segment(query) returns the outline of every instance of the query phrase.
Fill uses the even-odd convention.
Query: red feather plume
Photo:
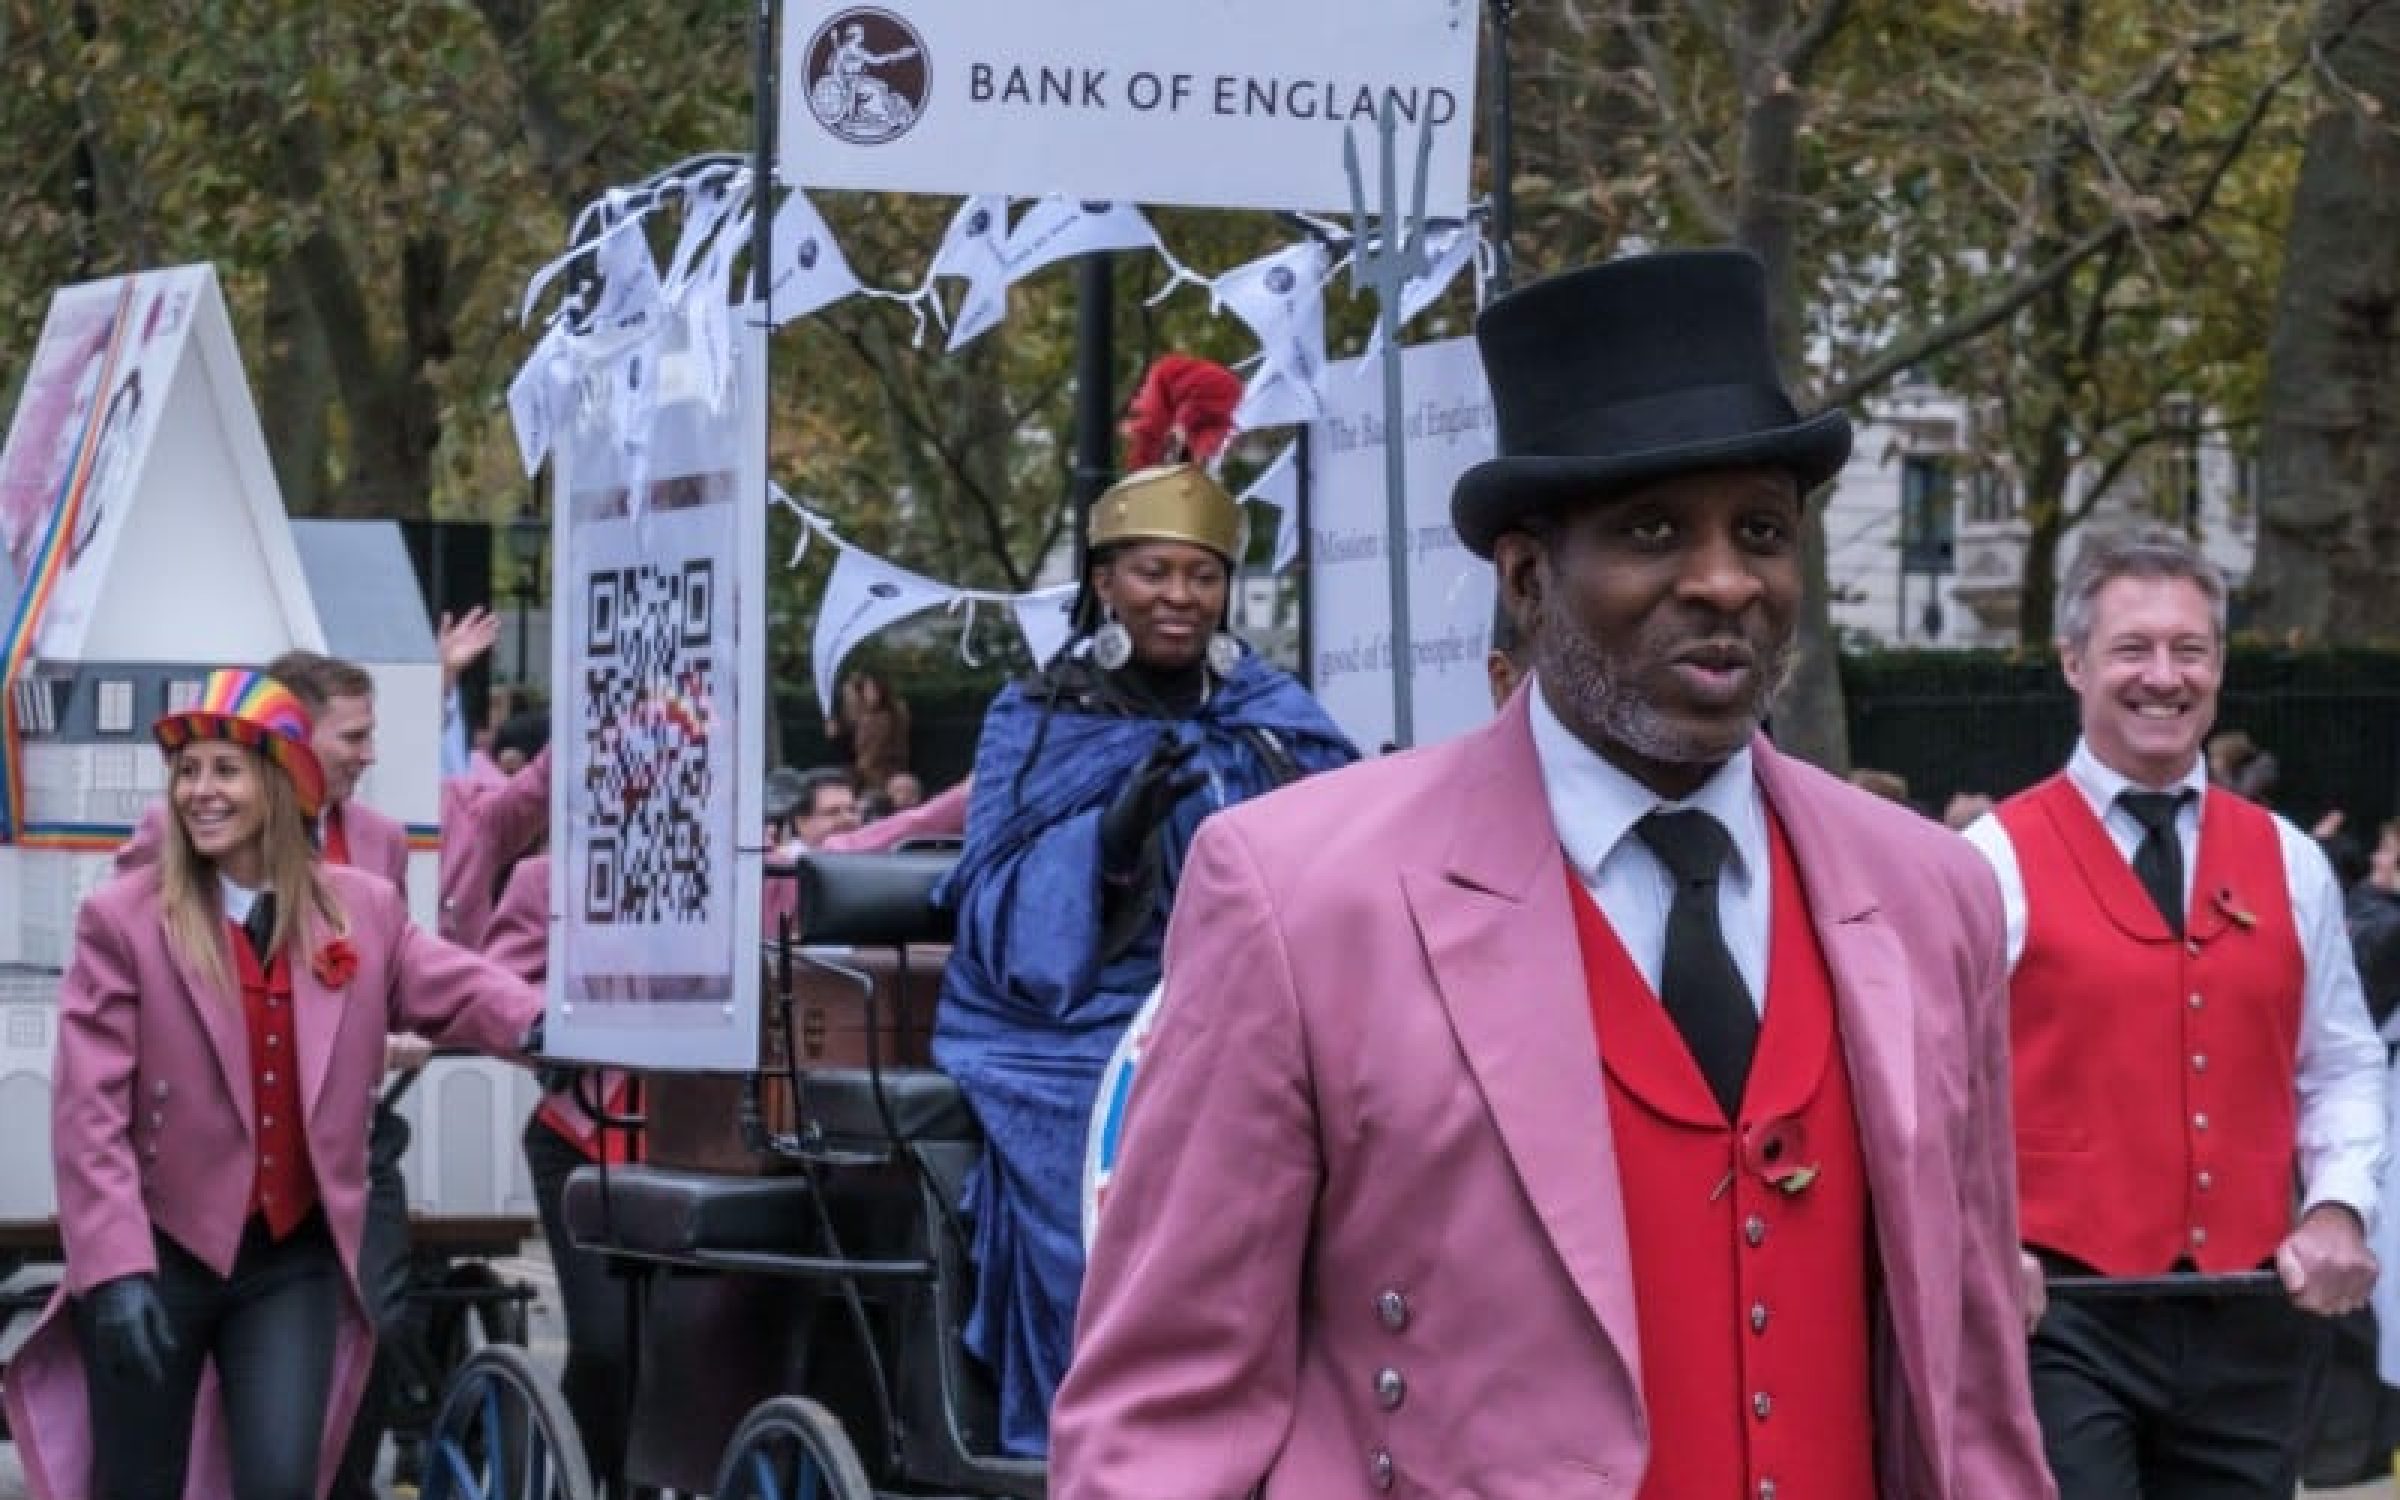
[[[1232,419],[1243,392],[1243,382],[1229,369],[1212,361],[1181,354],[1167,354],[1154,361],[1133,400],[1124,426],[1128,467],[1138,469],[1164,463],[1187,461],[1205,464],[1219,454],[1232,436]]]

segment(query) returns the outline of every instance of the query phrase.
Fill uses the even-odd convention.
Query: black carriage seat
[[[562,1211],[569,1236],[578,1247],[671,1257],[702,1250],[775,1251],[800,1243],[810,1231],[810,1184],[798,1177],[749,1177],[640,1165],[577,1167],[566,1184]]]
[[[955,929],[951,912],[933,901],[933,893],[958,858],[954,845],[867,853],[808,852],[797,860],[799,942],[812,947],[894,948],[949,943]],[[869,1068],[812,1066],[801,1070],[796,1112],[804,1145],[876,1149],[904,1143],[980,1144],[981,1134],[960,1090],[947,1075],[922,1066]]]
[[[955,930],[952,913],[932,900],[934,890],[955,863],[956,849],[943,847],[864,853],[807,852],[797,860],[799,940],[805,944],[867,947],[949,943]]]
[[[948,1075],[933,1069],[892,1067],[879,1069],[814,1067],[800,1073],[799,1131],[803,1144],[833,1148],[877,1149],[896,1144],[950,1143],[979,1146],[983,1136],[959,1086]]]

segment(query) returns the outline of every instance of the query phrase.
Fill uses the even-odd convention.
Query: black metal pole
[[[521,568],[515,589],[517,608],[517,678],[520,687],[530,687],[533,680],[529,651],[529,633],[530,612],[536,596],[530,569]]]
[[[1113,254],[1103,252],[1083,256],[1079,262],[1074,425],[1074,454],[1071,491],[1072,529],[1079,581],[1087,564],[1089,506],[1113,481],[1115,401],[1113,382]]]
[[[1294,523],[1296,531],[1296,549],[1292,566],[1300,595],[1297,616],[1297,647],[1300,681],[1313,691],[1317,685],[1314,655],[1315,636],[1311,608],[1310,557],[1311,553],[1309,523],[1312,518],[1311,496],[1313,487],[1312,460],[1314,423],[1299,426],[1295,447]]]
[[[1493,39],[1491,83],[1492,101],[1492,137],[1490,149],[1490,193],[1493,269],[1489,290],[1495,295],[1509,291],[1513,281],[1513,70],[1510,59],[1510,39],[1517,0],[1490,0]]]
[[[776,106],[775,53],[777,0],[758,0],[754,44],[754,141],[752,171],[753,253],[753,295],[768,326],[772,328],[771,287],[772,222],[774,214],[774,153],[776,145]]]

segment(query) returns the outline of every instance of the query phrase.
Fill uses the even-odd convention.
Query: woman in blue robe
[[[957,916],[957,934],[935,1019],[934,1058],[964,1089],[988,1138],[984,1159],[965,1189],[978,1281],[965,1338],[999,1382],[1002,1450],[1017,1457],[1046,1455],[1049,1403],[1067,1364],[1084,1261],[1080,1231],[1084,1145],[1100,1077],[1122,1032],[1160,979],[1163,941],[1177,879],[1198,823],[1211,812],[1356,757],[1346,738],[1299,682],[1262,661],[1222,628],[1242,523],[1238,505],[1200,469],[1182,464],[1137,471],[1094,503],[1090,568],[1071,644],[1037,677],[1005,687],[988,712],[977,754],[965,849],[943,892]]]

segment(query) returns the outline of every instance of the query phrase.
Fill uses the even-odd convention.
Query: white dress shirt
[[[1719,918],[1727,947],[1755,1005],[1763,1014],[1768,966],[1771,887],[1768,832],[1749,747],[1745,746],[1690,797],[1680,801],[1665,800],[1593,751],[1558,720],[1537,683],[1529,695],[1532,736],[1547,799],[1562,849],[1655,995],[1658,989],[1668,916],[1674,893],[1674,878],[1633,827],[1652,810],[1700,809],[1712,815],[1729,833],[1732,848],[1718,884]]]
[[[246,925],[253,907],[262,892],[238,884],[219,871],[220,895],[225,915],[237,926]]]
[[[2385,1052],[2366,1009],[2347,933],[2341,890],[2324,853],[2307,834],[2279,815],[2274,817],[2303,962],[2304,994],[2297,1058],[2298,1148],[2307,1208],[2329,1202],[2349,1206],[2372,1225],[2385,1146]],[[2197,793],[2177,813],[2187,909],[2196,866],[2201,798],[2207,794],[2204,768],[2197,758],[2182,780],[2166,787],[2142,787],[2107,766],[2080,740],[2065,772],[2129,865],[2145,831],[2139,820],[2116,800],[2125,789],[2169,791],[2185,786]],[[2007,834],[1996,815],[1986,814],[1964,833],[1993,866],[2003,896],[2008,957],[2012,972],[2027,939],[2027,905],[2023,877]]]

